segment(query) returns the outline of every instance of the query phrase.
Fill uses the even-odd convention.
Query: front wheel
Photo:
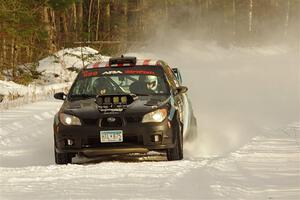
[[[56,164],[67,164],[72,162],[72,159],[73,155],[69,153],[60,153],[54,152],[55,154],[55,160]]]
[[[183,158],[183,138],[182,127],[180,123],[178,122],[177,122],[174,128],[174,139],[175,147],[171,149],[167,149],[167,158],[169,161],[182,160]]]

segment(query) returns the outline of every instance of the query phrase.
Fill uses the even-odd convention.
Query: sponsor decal
[[[121,74],[124,72],[120,71],[106,71],[102,73],[102,75],[106,75],[117,74]]]
[[[98,74],[98,72],[96,71],[84,71],[82,72],[83,76],[84,77],[88,77],[97,76]]]
[[[152,71],[140,70],[125,70],[124,73],[127,74],[135,74],[148,75],[152,75],[156,74]]]

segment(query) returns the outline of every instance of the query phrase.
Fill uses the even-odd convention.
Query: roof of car
[[[91,69],[105,67],[126,67],[133,66],[131,67],[138,66],[161,66],[162,64],[161,60],[149,59],[137,59],[135,64],[133,63],[129,63],[123,62],[125,63],[120,62],[116,63],[110,63],[109,61],[105,61],[93,63],[86,66],[85,69]]]

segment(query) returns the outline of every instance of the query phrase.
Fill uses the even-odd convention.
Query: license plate
[[[119,142],[123,142],[123,131],[121,130],[112,130],[108,131],[100,131],[100,142],[103,143]]]

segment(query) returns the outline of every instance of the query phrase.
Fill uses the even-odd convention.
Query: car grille
[[[121,118],[117,117],[106,117],[108,118],[103,118],[100,123],[100,127],[121,127],[123,124],[123,122]],[[112,119],[114,120],[111,120]]]

